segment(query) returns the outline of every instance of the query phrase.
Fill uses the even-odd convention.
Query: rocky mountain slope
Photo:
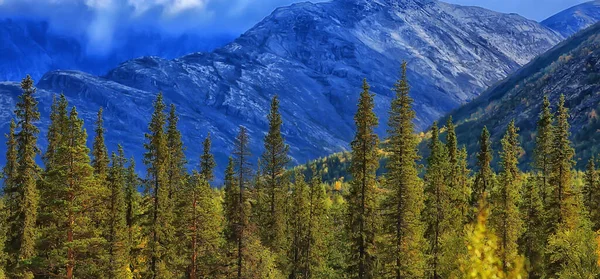
[[[502,14],[475,7],[464,7],[431,0],[335,0],[323,3],[300,3],[278,9],[233,42],[210,53],[195,53],[172,60],[155,57],[146,57],[127,61],[101,77],[74,71],[55,71],[44,74],[37,86],[47,92],[64,92],[73,104],[91,116],[101,106],[105,107],[110,145],[123,142],[137,158],[141,158],[143,137],[151,111],[151,101],[158,91],[164,92],[166,101],[176,104],[181,115],[181,126],[191,164],[195,163],[201,149],[200,142],[209,130],[215,137],[215,148],[220,169],[224,168],[238,125],[246,125],[251,131],[253,152],[261,153],[262,139],[267,126],[266,115],[270,98],[277,93],[280,97],[284,123],[284,134],[291,147],[291,154],[297,163],[345,149],[353,134],[353,116],[362,78],[368,78],[376,95],[376,111],[380,118],[379,134],[383,134],[392,93],[390,89],[397,78],[402,59],[409,62],[409,77],[418,118],[417,125],[421,130],[446,112],[475,97],[486,88],[561,41],[562,36],[535,22],[513,14]],[[14,91],[14,85],[3,84],[0,90]],[[8,113],[0,121],[8,123]]]
[[[588,2],[573,7],[563,11],[543,21],[542,24],[558,32],[564,36],[568,37],[594,24],[600,20],[600,0],[596,0]]]
[[[115,40],[118,42],[114,49],[100,55],[87,50],[86,40],[82,35],[66,34],[52,30],[47,22],[21,19],[0,19],[0,81],[18,80],[29,74],[37,80],[48,71],[60,69],[70,70],[75,69],[94,74],[104,74],[110,69],[127,60],[147,55],[155,55],[172,59],[195,51],[209,51],[221,46],[234,39],[230,36],[223,35],[207,38],[194,34],[170,35],[161,33],[157,31],[147,31],[135,30],[124,32]]]
[[[576,146],[577,162],[581,168],[590,156],[597,155],[600,150],[600,122],[598,114],[600,110],[600,22],[576,34],[569,39],[537,58],[514,74],[489,89],[476,99],[450,114],[458,122],[457,131],[459,142],[466,144],[473,161],[477,148],[478,135],[485,124],[490,131],[497,151],[499,147],[499,140],[503,134],[508,123],[514,118],[520,130],[521,140],[526,150],[522,160],[525,167],[530,160],[534,142],[536,124],[544,95],[547,95],[555,107],[561,94],[566,95],[566,105],[570,110],[573,139]]]

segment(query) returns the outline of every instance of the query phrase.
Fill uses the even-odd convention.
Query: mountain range
[[[212,135],[219,169],[224,169],[239,124],[250,129],[252,151],[256,155],[262,151],[262,139],[267,128],[266,116],[270,99],[275,95],[279,95],[284,122],[283,131],[295,163],[303,163],[311,159],[346,149],[353,135],[353,116],[362,79],[367,78],[376,97],[375,111],[380,118],[379,135],[386,131],[387,113],[392,95],[391,89],[397,77],[402,60],[409,62],[409,78],[417,116],[416,125],[421,130],[427,128],[433,121],[470,100],[563,40],[568,28],[550,29],[550,19],[541,24],[514,14],[503,14],[476,7],[467,7],[429,0],[335,0],[323,3],[300,3],[278,9],[234,41],[211,52],[192,53],[175,59],[153,56],[128,60],[100,76],[80,71],[51,71],[43,75],[38,83],[43,115],[47,115],[52,93],[64,92],[70,102],[81,110],[89,131],[98,107],[104,107],[108,144],[112,149],[121,142],[129,153],[139,159],[143,151],[144,133],[151,114],[152,101],[158,92],[163,92],[167,102],[175,104],[181,117],[180,125],[191,166],[195,167],[201,148],[201,142],[209,131]],[[19,91],[17,82],[0,82],[3,112],[0,117],[5,132]],[[581,27],[567,25],[574,30]]]

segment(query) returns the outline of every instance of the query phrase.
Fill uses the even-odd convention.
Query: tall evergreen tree
[[[0,199],[0,279],[6,279],[7,277],[6,272],[7,254],[4,249],[6,241],[8,234],[8,229],[7,222],[8,214],[10,211],[6,208],[3,195]]]
[[[430,155],[427,159],[427,169],[425,175],[425,208],[423,212],[426,227],[425,234],[429,244],[428,250],[430,258],[428,277],[433,278],[441,278],[440,265],[440,259],[442,255],[441,243],[449,229],[451,199],[445,176],[449,169],[447,152],[445,147],[439,139],[439,130],[435,121],[431,129],[431,140],[429,144]]]
[[[210,186],[204,177],[198,172],[194,171],[191,178],[182,190],[183,194],[180,200],[182,210],[179,216],[181,227],[185,229],[181,243],[182,247],[180,251],[185,253],[185,257],[186,278],[192,279],[201,278],[215,278],[220,264],[219,257],[219,252],[221,237],[221,216],[220,207],[214,197]]]
[[[118,154],[112,154],[112,163],[108,170],[107,182],[109,194],[108,210],[105,237],[107,243],[108,263],[106,272],[107,278],[116,279],[132,277],[130,266],[128,239],[127,216],[126,191],[127,191],[127,171],[125,165],[127,161],[122,146],[118,146]]]
[[[534,279],[539,278],[544,278],[545,274],[545,265],[544,256],[547,237],[544,225],[544,211],[543,204],[540,192],[540,185],[543,181],[536,178],[538,177],[529,177],[524,185],[523,194],[520,210],[523,222],[524,230],[519,243],[520,251],[526,259],[528,278]]]
[[[550,188],[549,183],[551,168],[551,160],[554,137],[553,114],[550,107],[550,102],[547,96],[544,96],[543,105],[537,124],[536,143],[534,151],[534,167],[541,182],[539,186],[542,202],[546,205],[547,197],[552,194],[549,192]]]
[[[143,210],[142,206],[141,195],[138,190],[139,184],[139,178],[135,170],[135,160],[131,157],[128,161],[129,163],[125,175],[125,217],[127,229],[127,249],[129,252],[129,269],[133,274],[133,278],[138,278],[141,271],[140,246],[142,242],[141,225],[140,218]]]
[[[470,190],[469,185],[469,171],[467,167],[467,157],[466,148],[462,150],[458,148],[458,144],[455,127],[451,116],[447,121],[446,128],[447,132],[446,137],[446,145],[448,165],[448,170],[446,176],[448,190],[450,194],[452,207],[450,220],[450,226],[457,231],[462,231],[462,228],[468,220],[469,208],[469,194]]]
[[[388,144],[389,159],[387,166],[388,171],[387,178],[387,185],[389,193],[384,205],[386,218],[387,216],[386,228],[389,235],[389,267],[385,272],[396,279],[405,278],[419,278],[424,277],[426,262],[423,250],[425,246],[424,227],[420,219],[424,205],[423,186],[418,176],[417,165],[418,156],[417,151],[418,140],[415,134],[413,121],[415,117],[415,112],[412,108],[412,99],[409,95],[409,87],[406,72],[407,65],[405,61],[402,66],[402,77],[395,85],[396,96],[392,102],[389,119]]]
[[[78,116],[77,110],[73,107],[69,116],[65,131],[53,157],[53,167],[45,172],[43,194],[44,198],[53,202],[44,203],[41,211],[49,213],[44,218],[39,245],[40,257],[39,273],[48,276],[60,276],[68,279],[75,278],[90,278],[102,276],[103,272],[100,262],[103,255],[101,231],[91,214],[104,194],[94,179],[93,168],[90,163],[89,150],[86,145],[87,139],[87,134],[83,128],[83,121]]]
[[[285,142],[281,132],[282,121],[279,109],[279,101],[277,95],[272,98],[270,113],[266,116],[269,122],[269,131],[265,137],[264,144],[265,150],[261,158],[261,171],[264,181],[261,189],[264,194],[259,197],[260,201],[268,212],[263,219],[264,224],[260,224],[261,233],[264,245],[276,253],[282,248],[285,237],[284,197],[287,185],[285,173],[285,168],[291,160],[288,155],[289,147]]]
[[[12,243],[6,241],[16,239],[17,234],[15,230],[21,224],[14,221],[18,220],[19,200],[19,189],[15,181],[17,177],[18,162],[17,155],[17,145],[15,135],[16,123],[12,119],[9,128],[9,133],[5,135],[7,140],[6,143],[6,162],[3,168],[2,173],[4,181],[2,192],[4,192],[0,200],[2,201],[2,213],[0,217],[1,224],[0,231],[0,257],[0,278],[3,279],[7,278],[6,271],[7,264],[9,259],[7,253],[4,252],[6,248],[11,247]]]
[[[39,201],[39,195],[36,184],[40,176],[40,169],[36,162],[36,157],[39,152],[37,145],[37,138],[39,130],[35,123],[41,118],[37,107],[38,102],[35,98],[36,89],[29,74],[21,83],[22,92],[16,105],[16,131],[15,136],[17,160],[17,170],[14,179],[16,207],[9,220],[9,225],[11,232],[6,249],[10,260],[8,273],[10,277],[21,278],[34,278],[28,263],[35,255],[36,227],[37,214]],[[8,201],[9,205],[15,201]]]
[[[333,252],[328,247],[328,237],[330,234],[329,228],[328,207],[329,199],[326,194],[326,191],[319,176],[314,174],[310,184],[309,198],[310,204],[307,251],[308,259],[307,278],[333,278],[333,273],[327,262],[328,259]]]
[[[147,167],[147,179],[146,177],[147,191],[151,196],[151,205],[149,209],[148,242],[148,249],[149,269],[145,277],[155,279],[172,278],[172,269],[168,266],[172,261],[172,242],[173,238],[172,217],[172,206],[170,198],[169,179],[168,173],[169,165],[169,151],[167,145],[167,136],[164,130],[166,124],[165,107],[162,94],[159,93],[154,103],[154,111],[148,127],[149,131],[146,135],[144,162]]]
[[[600,230],[600,178],[598,174],[598,170],[596,169],[594,157],[590,158],[586,167],[584,187],[583,190],[584,200],[584,204],[589,214],[593,227],[594,231]]]
[[[349,216],[347,227],[351,247],[350,264],[350,274],[352,278],[374,278],[375,274],[376,251],[375,247],[376,235],[378,234],[376,194],[377,188],[376,174],[379,164],[377,149],[380,140],[374,130],[378,124],[378,120],[374,112],[374,95],[369,92],[369,85],[364,78],[357,111],[354,118],[356,127],[356,133],[354,139],[351,143],[352,153],[352,159],[349,171],[353,178],[347,199]]]
[[[250,161],[251,154],[249,148],[249,136],[247,130],[244,126],[240,126],[240,130],[236,140],[233,154],[234,156],[234,167],[238,191],[237,221],[236,226],[237,258],[237,278],[239,279],[243,278],[244,262],[244,257],[245,245],[244,241],[247,237],[248,217],[248,212],[246,204],[247,200],[245,193],[251,180],[252,171]]]
[[[173,203],[176,193],[182,188],[185,183],[186,177],[186,160],[184,152],[185,148],[182,141],[181,133],[178,128],[179,117],[177,116],[175,104],[171,104],[167,121],[167,128],[166,133],[168,158],[167,161],[167,173],[169,197],[170,202]]]
[[[289,232],[292,240],[289,253],[290,271],[289,278],[299,279],[300,278],[309,278],[310,268],[309,250],[310,244],[309,234],[310,228],[310,207],[309,188],[305,180],[304,176],[300,171],[296,171],[294,181],[294,185],[291,210],[290,215],[290,228]]]
[[[474,182],[471,200],[471,203],[474,209],[480,208],[479,202],[487,197],[489,191],[490,191],[493,184],[493,171],[491,167],[492,155],[493,152],[491,146],[490,135],[486,127],[484,127],[481,134],[479,142],[480,146],[480,150],[477,156],[477,166],[479,169]]]
[[[62,134],[64,134],[64,128],[68,120],[68,103],[64,94],[61,94],[57,100],[55,96],[53,96],[53,103],[51,107],[50,120],[51,122],[48,128],[47,139],[48,143],[43,158],[46,169],[47,171],[52,165],[52,157],[56,151],[57,147],[60,143]]]
[[[518,206],[520,202],[520,190],[521,183],[520,172],[518,168],[518,159],[522,150],[518,138],[518,130],[513,119],[508,126],[505,134],[501,141],[502,151],[500,155],[501,159],[501,177],[496,188],[491,191],[492,212],[491,221],[499,240],[498,255],[503,271],[507,273],[514,268],[513,263],[515,263],[518,256],[518,240],[522,233],[522,222]]]
[[[108,174],[109,164],[110,160],[107,148],[105,144],[105,139],[104,134],[105,132],[103,116],[103,110],[104,109],[100,108],[97,114],[97,118],[95,124],[95,135],[93,143],[92,154],[92,165],[94,168],[94,172],[100,181],[104,180]]]
[[[214,179],[214,170],[216,166],[214,156],[211,152],[211,136],[209,132],[203,144],[203,153],[200,159],[200,173],[210,184]]]

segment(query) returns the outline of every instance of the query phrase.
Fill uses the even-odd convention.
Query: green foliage
[[[214,168],[216,167],[216,163],[214,157],[214,156],[211,152],[211,137],[210,132],[203,143],[203,153],[200,158],[200,173],[210,184],[214,179]]]
[[[412,105],[412,100],[409,95],[409,87],[406,72],[406,61],[402,66],[402,75],[400,80],[396,83],[394,88],[396,95],[392,102],[389,119],[388,145],[389,159],[387,165],[386,186],[388,193],[383,206],[386,218],[384,227],[386,232],[385,239],[388,249],[385,254],[385,277],[402,278],[420,278],[424,276],[426,268],[426,262],[424,252],[425,243],[424,234],[424,227],[421,221],[421,212],[424,206],[423,188],[422,181],[418,178],[417,163],[418,158],[417,149],[418,140],[414,132],[414,126],[413,122],[415,115]]]
[[[523,188],[522,201],[520,207],[521,218],[524,230],[519,241],[520,251],[526,259],[526,269],[528,274],[528,278],[544,278],[546,271],[544,253],[545,253],[547,236],[546,233],[544,216],[545,212],[541,193],[541,186],[544,180],[537,176],[531,176],[527,178]]]

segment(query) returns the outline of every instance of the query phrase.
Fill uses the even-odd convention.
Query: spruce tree
[[[310,228],[310,206],[309,188],[305,180],[304,176],[300,171],[296,171],[294,179],[294,187],[292,197],[292,203],[290,215],[290,227],[289,232],[291,240],[290,249],[288,254],[290,265],[290,271],[289,278],[309,278],[310,268],[309,250],[310,242],[309,234]]]
[[[522,222],[518,206],[520,202],[520,187],[521,182],[520,171],[518,168],[518,159],[522,150],[518,138],[518,130],[513,119],[508,126],[505,134],[501,141],[502,149],[500,156],[501,158],[501,172],[497,187],[491,191],[491,199],[492,209],[491,222],[499,241],[498,254],[501,264],[502,269],[506,273],[515,268],[512,265],[516,260],[518,256],[518,240],[522,233]]]
[[[523,222],[524,231],[519,241],[520,251],[526,259],[526,267],[528,278],[534,279],[539,278],[544,278],[546,269],[544,256],[547,237],[544,225],[544,211],[543,204],[540,192],[540,185],[543,181],[536,178],[538,177],[529,177],[524,185],[522,200],[520,210]]]
[[[230,157],[225,171],[224,184],[224,193],[223,204],[225,219],[225,223],[224,234],[227,241],[231,244],[237,244],[238,233],[237,224],[240,222],[239,217],[240,208],[239,199],[239,185],[235,182],[234,162],[232,157]],[[233,250],[233,245],[230,246],[228,250]]]
[[[16,218],[9,218],[9,226],[12,233],[9,237],[6,249],[10,260],[8,273],[10,277],[21,278],[34,278],[28,263],[35,256],[36,224],[39,199],[39,195],[36,185],[40,175],[40,169],[36,162],[36,157],[39,152],[37,145],[37,138],[39,130],[36,124],[39,120],[38,102],[35,98],[36,89],[29,74],[21,83],[22,94],[17,102],[15,111],[16,119],[16,130],[15,137],[17,156],[17,169],[14,183],[16,190],[17,208],[10,214]]]
[[[0,199],[0,279],[7,279],[6,271],[7,255],[4,248],[5,248],[6,239],[8,235],[8,227],[7,223],[8,219],[8,214],[10,211],[6,208],[5,204],[5,200],[3,196]]]
[[[143,210],[142,206],[141,195],[138,190],[139,184],[139,178],[135,170],[135,160],[131,157],[128,161],[129,163],[125,175],[125,217],[127,229],[127,249],[129,252],[129,269],[133,274],[133,278],[139,278],[139,274],[141,270],[140,255],[140,245],[142,241],[140,218]]]
[[[93,171],[89,156],[89,150],[86,145],[87,135],[83,127],[83,121],[78,116],[77,110],[73,107],[69,115],[68,121],[60,142],[53,157],[53,167],[45,172],[43,192],[44,200],[49,200],[53,202],[44,203],[41,212],[47,212],[43,219],[39,246],[40,256],[39,273],[48,276],[60,276],[68,279],[75,278],[92,278],[100,276],[106,271],[102,269],[101,262],[105,252],[102,246],[101,228],[98,227],[92,212],[99,203],[104,194],[94,178]]]
[[[279,109],[279,101],[277,96],[274,96],[271,103],[271,108],[267,118],[269,122],[269,129],[264,141],[264,152],[261,157],[261,173],[264,180],[261,191],[264,194],[259,197],[259,201],[267,211],[262,221],[264,223],[258,225],[262,231],[261,235],[263,240],[263,244],[277,254],[284,244],[285,234],[284,197],[287,185],[285,173],[285,169],[290,161],[288,154],[289,147],[285,142],[281,132],[282,121]]]
[[[540,190],[539,190],[543,204],[546,204],[548,195],[551,195],[549,183],[551,168],[551,160],[554,137],[553,114],[550,107],[550,102],[547,96],[544,96],[543,105],[537,124],[536,143],[534,151],[534,169],[536,170],[538,178],[542,182],[539,184]]]
[[[207,180],[198,172],[194,171],[191,178],[182,190],[183,194],[179,202],[182,209],[178,218],[185,231],[180,243],[182,247],[179,253],[184,253],[186,277],[190,279],[203,278],[214,278],[220,269],[219,252],[221,237],[221,216],[220,207],[217,200],[213,197],[213,192]]]
[[[147,247],[149,269],[144,277],[155,279],[172,278],[172,269],[168,266],[172,261],[172,252],[171,248],[173,238],[172,217],[172,206],[171,206],[168,171],[169,167],[169,151],[167,145],[167,136],[164,130],[166,125],[165,106],[161,92],[157,97],[154,103],[154,111],[148,128],[150,132],[145,135],[147,141],[144,145],[146,152],[144,156],[144,162],[147,167],[146,190],[151,196],[150,201],[148,229],[147,234],[148,240]]]
[[[249,136],[247,130],[244,126],[240,126],[239,134],[236,138],[235,146],[233,154],[234,156],[234,167],[238,191],[237,222],[235,225],[236,229],[237,259],[237,278],[239,279],[243,278],[244,263],[245,241],[248,237],[247,226],[248,228],[248,210],[246,205],[247,199],[245,191],[248,189],[252,173],[250,161],[251,154],[249,148]]]
[[[186,177],[186,160],[184,152],[184,147],[181,134],[177,126],[180,118],[177,116],[175,104],[171,104],[167,121],[167,128],[166,133],[168,157],[167,162],[167,173],[169,197],[170,202],[173,203],[176,193],[182,188],[185,183]]]
[[[47,171],[52,164],[51,160],[57,148],[58,144],[60,144],[62,134],[64,134],[64,128],[68,120],[68,103],[64,94],[61,94],[58,99],[53,94],[53,102],[51,107],[50,120],[50,124],[48,128],[47,137],[48,144],[47,145],[46,150],[43,156],[43,160]]]
[[[124,278],[131,278],[129,252],[128,239],[127,216],[126,191],[127,189],[127,171],[125,165],[127,161],[122,146],[118,146],[118,154],[112,154],[112,163],[108,170],[107,182],[109,194],[107,221],[105,237],[107,243],[108,261],[108,268],[106,272],[107,278],[115,279]]]
[[[447,234],[449,230],[451,199],[445,176],[449,166],[445,147],[439,139],[439,130],[435,121],[431,129],[431,139],[429,145],[430,154],[427,160],[427,168],[424,179],[425,181],[425,207],[423,213],[426,227],[425,234],[429,244],[428,251],[430,263],[429,268],[428,277],[435,278],[441,278],[440,265],[440,259],[442,255],[442,240]]]
[[[486,199],[488,195],[488,191],[490,191],[493,184],[493,171],[491,167],[492,155],[493,152],[491,146],[490,135],[486,127],[484,126],[479,140],[480,150],[477,155],[477,166],[479,169],[474,182],[471,199],[471,204],[474,210],[475,209],[479,208],[480,201]]]
[[[596,231],[600,228],[600,180],[597,169],[596,169],[594,157],[590,158],[586,167],[583,192],[584,198],[584,204],[587,210],[593,225],[593,230]]]
[[[396,96],[392,102],[389,119],[388,144],[389,161],[387,163],[387,187],[389,192],[383,208],[386,209],[385,215],[387,219],[386,226],[389,241],[388,264],[387,275],[396,278],[419,278],[424,276],[426,264],[424,253],[425,242],[424,235],[424,227],[420,219],[424,205],[423,186],[418,176],[417,165],[419,158],[417,151],[418,140],[415,134],[413,121],[415,117],[415,112],[412,108],[412,100],[409,95],[409,87],[406,72],[406,61],[402,66],[402,77],[395,85]]]
[[[6,279],[6,268],[9,261],[8,255],[5,251],[5,248],[11,247],[12,243],[6,241],[9,240],[16,239],[17,233],[15,230],[21,224],[14,221],[18,219],[19,201],[19,190],[18,186],[15,182],[17,175],[18,164],[17,153],[17,145],[15,135],[16,123],[12,119],[9,128],[9,133],[5,135],[7,140],[6,143],[6,162],[2,171],[4,181],[3,188],[3,194],[0,200],[2,204],[2,209],[0,218],[1,223],[0,232],[0,255],[0,279]]]
[[[378,124],[378,120],[374,112],[374,95],[369,92],[369,86],[364,78],[357,111],[354,118],[356,127],[356,133],[354,139],[351,143],[352,153],[352,159],[349,171],[353,178],[347,198],[348,204],[348,218],[347,228],[351,247],[349,270],[351,278],[374,278],[376,257],[375,250],[375,243],[378,232],[376,195],[377,189],[376,172],[379,165],[379,160],[377,149],[380,140],[373,130]]]
[[[203,143],[203,153],[200,159],[200,173],[210,184],[214,179],[214,170],[216,166],[214,156],[211,152],[211,135],[209,132],[206,138]]]
[[[94,168],[94,172],[100,181],[104,180],[108,174],[109,164],[109,156],[104,137],[105,130],[103,124],[103,110],[101,106],[97,114],[97,118],[95,124],[95,135],[93,143],[92,154],[92,165]]]
[[[308,231],[308,245],[307,249],[308,259],[308,263],[307,278],[332,278],[333,276],[331,268],[328,264],[328,260],[333,252],[328,246],[328,238],[331,234],[329,223],[328,209],[329,199],[319,175],[314,175],[311,180],[309,193],[310,207]]]

